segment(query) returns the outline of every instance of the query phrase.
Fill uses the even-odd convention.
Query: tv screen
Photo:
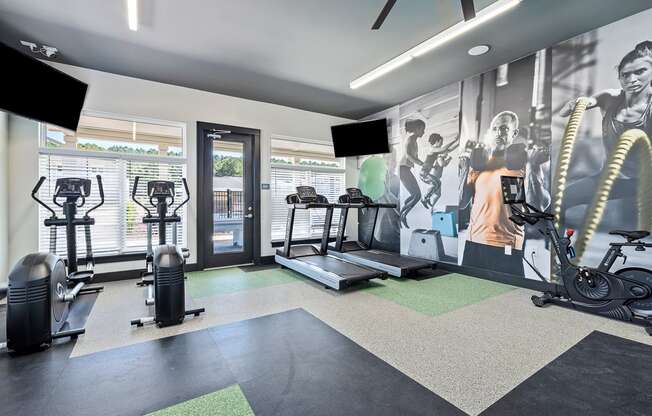
[[[387,129],[387,120],[385,118],[376,120],[333,126],[331,128],[335,157],[344,157],[386,153],[390,153]]]
[[[26,55],[0,42],[0,60],[4,74],[2,78],[3,87],[0,96],[0,109],[43,122],[50,123],[71,130],[76,130],[86,94],[87,88],[86,84],[34,58]]]

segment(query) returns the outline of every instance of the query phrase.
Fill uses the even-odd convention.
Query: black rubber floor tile
[[[236,382],[208,331],[198,331],[71,359],[62,374],[61,381],[51,398],[49,414],[110,415],[140,415],[188,400],[226,387]]]
[[[464,415],[457,408],[392,367],[305,311],[295,310],[277,314],[216,328],[211,331],[257,416],[258,415]]]
[[[518,415],[553,415],[557,416],[570,415],[613,416],[652,416],[652,347],[647,345],[599,332],[593,332],[573,347],[526,380],[482,413],[483,416],[499,415],[503,416]]]

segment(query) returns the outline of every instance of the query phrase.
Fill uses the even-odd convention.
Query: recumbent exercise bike
[[[174,181],[153,180],[147,182],[147,194],[151,206],[156,209],[156,215],[152,215],[151,210],[137,200],[138,185],[140,177],[136,175],[132,192],[132,200],[144,209],[147,213],[142,220],[147,226],[147,244],[146,267],[137,286],[147,286],[147,297],[145,303],[149,306],[154,305],[155,312],[154,316],[132,320],[130,324],[140,327],[148,323],[155,323],[160,327],[170,326],[182,323],[186,315],[198,316],[206,310],[202,308],[185,310],[185,277],[184,270],[185,260],[189,255],[189,251],[178,247],[177,225],[182,219],[177,213],[190,199],[189,189],[185,178],[182,179],[186,194],[186,199],[174,209],[172,215],[168,215],[168,211],[174,204],[175,191]],[[154,224],[158,224],[158,246],[153,250],[152,243],[152,228]],[[168,223],[172,224],[173,238],[173,244],[167,244],[166,227]]]
[[[560,236],[554,224],[555,218],[553,214],[541,211],[526,202],[523,177],[501,176],[503,202],[509,206],[512,213],[509,219],[522,227],[526,224],[536,226],[539,231],[550,239],[559,262],[561,281],[561,285],[554,284],[554,289],[546,292],[540,296],[532,295],[532,301],[537,307],[553,304],[595,314],[644,326],[647,333],[652,336],[652,271],[644,268],[634,267],[624,268],[613,273],[610,270],[618,257],[627,257],[622,251],[622,247],[632,247],[637,251],[643,251],[652,247],[652,243],[648,243],[640,240],[650,235],[649,231],[611,231],[610,234],[624,236],[627,242],[611,243],[609,248],[598,268],[574,265],[570,260],[573,250],[571,240],[574,231],[568,230],[564,236]],[[530,265],[540,277],[540,272]]]
[[[53,339],[68,337],[74,339],[85,332],[84,328],[64,330],[71,304],[79,295],[103,291],[103,287],[86,287],[94,278],[94,264],[91,240],[91,227],[96,221],[88,215],[104,204],[104,195],[101,176],[96,175],[100,202],[86,211],[83,217],[77,218],[77,210],[84,206],[91,193],[91,180],[80,178],[60,178],[56,180],[52,203],[62,208],[63,217],[59,217],[53,209],[37,197],[38,192],[47,177],[41,177],[32,192],[31,197],[50,212],[51,216],[44,220],[44,225],[50,228],[50,242],[49,253],[32,253],[19,260],[9,275],[7,294],[7,348],[20,353],[51,345]],[[78,270],[76,236],[76,226],[85,226],[86,270]],[[66,260],[56,255],[57,245],[57,229],[60,225],[66,227],[67,255]]]

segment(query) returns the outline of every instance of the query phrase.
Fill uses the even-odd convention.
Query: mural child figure
[[[602,114],[602,141],[606,158],[610,154],[617,144],[621,134],[630,129],[642,129],[652,138],[652,41],[643,41],[621,59],[617,69],[621,89],[603,90],[589,98],[590,102],[588,108],[599,108]],[[609,196],[610,200],[635,197],[638,179],[638,157],[640,146],[635,146],[626,159],[619,176],[615,181]],[[597,189],[604,165],[600,172],[571,183],[564,193],[564,208],[561,215],[565,216],[566,210],[576,206],[590,204]],[[576,100],[571,100],[560,110],[560,115],[566,117],[572,113]]]
[[[443,147],[444,139],[439,133],[434,133],[429,136],[428,141],[433,148],[424,161],[420,175],[421,180],[425,183],[431,185],[428,191],[421,201],[425,208],[433,210],[437,202],[441,196],[442,185],[441,181],[444,169],[449,164],[452,159],[451,152],[458,147],[460,141],[459,136],[448,144]]]
[[[464,248],[463,265],[523,276],[524,272],[522,257],[524,241],[524,229],[509,220],[509,208],[502,202],[501,176],[524,176],[527,162],[527,154],[524,143],[513,143],[519,132],[519,122],[517,114],[510,111],[502,111],[494,117],[483,140],[475,142],[475,147],[466,152],[468,169],[461,165],[461,170],[468,173],[463,180],[466,188],[463,197],[472,198],[468,233]]]
[[[410,228],[407,222],[407,215],[421,199],[422,195],[418,182],[411,169],[416,166],[423,166],[424,162],[419,159],[418,154],[418,144],[417,140],[424,135],[426,125],[424,121],[419,119],[408,119],[405,124],[406,131],[409,135],[406,141],[403,158],[400,163],[400,178],[401,182],[409,194],[408,198],[404,202],[400,212],[400,221],[406,228]]]

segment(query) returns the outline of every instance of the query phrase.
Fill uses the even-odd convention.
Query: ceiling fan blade
[[[389,13],[393,7],[397,0],[388,0],[379,15],[372,27],[372,30],[378,30],[381,26]]]
[[[464,21],[468,21],[472,19],[475,18],[476,15],[474,3],[474,0],[461,0],[461,4],[464,17]]]

